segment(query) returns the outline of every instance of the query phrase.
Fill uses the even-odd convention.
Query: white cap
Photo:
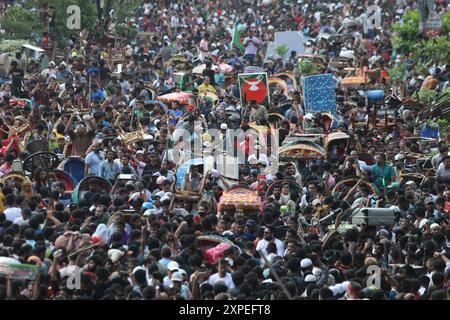
[[[183,281],[183,277],[181,273],[182,272],[176,271],[178,272],[174,272],[172,275],[171,280],[174,281],[179,281],[179,282]]]
[[[413,185],[415,186],[417,184],[413,181],[411,180],[405,183],[406,186]]]
[[[157,184],[161,184],[168,179],[164,176],[161,176],[157,178],[156,182]]]
[[[319,199],[316,199],[312,201],[312,206],[321,205],[322,203],[323,202]]]
[[[160,191],[158,192],[153,196],[156,197],[160,197],[160,198],[164,197],[165,193],[164,191]]]
[[[256,156],[255,154],[251,154],[248,158],[248,162],[253,165],[256,164],[257,164],[258,161]]]
[[[170,200],[170,197],[166,195],[162,196],[164,197],[161,197],[160,201],[163,202],[167,200]]]
[[[312,262],[311,259],[307,258],[303,258],[305,259],[302,259],[300,264],[301,268],[308,268],[312,266]]]
[[[109,250],[108,251],[108,257],[113,261],[111,262],[116,263],[120,258],[124,256],[125,253],[122,251],[118,249],[111,249]]]
[[[170,271],[179,270],[179,266],[177,262],[173,261],[172,261],[168,263],[167,269]]]
[[[144,151],[142,150],[137,150],[136,153],[136,155],[140,154],[144,154]]]
[[[228,125],[226,123],[222,123],[220,127],[221,130],[227,130],[228,129]]]
[[[306,119],[311,120],[312,120],[314,116],[313,115],[312,113],[307,113],[305,116]]]
[[[166,192],[165,195],[166,196],[170,198],[171,199],[173,195],[172,192]]]
[[[305,278],[305,282],[316,282],[317,280],[315,276],[311,274],[308,274]]]
[[[181,35],[177,35],[176,39],[181,39],[184,37]]]
[[[436,228],[440,229],[440,225],[436,223],[432,223],[434,224],[431,224],[430,229],[435,229]]]
[[[322,269],[315,267],[314,266],[312,272],[314,276],[318,277],[323,273]]]
[[[164,35],[163,40],[169,41],[170,40],[168,36],[166,35]]]
[[[157,215],[158,214],[156,209],[148,209],[142,214],[145,216]]]
[[[405,159],[405,155],[404,155],[400,153],[396,155],[395,154],[394,160],[397,161]]]

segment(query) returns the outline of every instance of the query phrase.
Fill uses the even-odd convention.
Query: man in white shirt
[[[167,273],[168,271],[166,278],[165,276],[163,280],[163,284],[166,288],[170,288],[173,284],[172,279],[172,275],[180,269],[178,263],[174,261],[172,261],[168,263],[167,268]]]
[[[100,146],[98,143],[94,143],[92,147],[92,151],[88,153],[85,159],[85,177],[89,174],[94,174],[92,175],[99,176],[100,174],[100,165],[104,158],[103,152],[100,150]]]
[[[222,281],[227,286],[229,290],[234,288],[236,286],[235,285],[232,279],[231,273],[227,272],[226,271],[226,261],[225,259],[221,259],[220,261],[219,259],[219,272],[218,272],[214,274],[209,277],[208,283],[213,286],[219,281]]]
[[[256,250],[257,252],[262,251],[263,254],[267,256],[268,255],[267,248],[269,244],[269,243],[274,242],[276,246],[277,250],[277,255],[281,257],[283,257],[285,252],[284,243],[280,240],[275,238],[274,235],[274,228],[270,226],[266,226],[264,230],[264,239],[260,240],[257,245]],[[261,258],[261,263],[263,264],[264,263],[264,259]]]
[[[442,145],[437,149],[439,149],[439,153],[432,157],[431,162],[432,165],[435,170],[437,170],[439,166],[442,161],[442,159],[448,155],[449,149],[447,145]]]
[[[200,52],[200,59],[203,63],[206,58],[210,58],[211,52],[210,54],[209,43],[210,38],[209,34],[205,34],[203,38],[200,42],[199,46]]]
[[[5,196],[5,206],[7,207],[4,211],[5,216],[7,221],[11,221],[13,222],[17,219],[22,217],[22,212],[21,208],[17,207],[15,203],[15,197],[13,194],[9,194]]]
[[[252,63],[256,56],[258,48],[260,44],[260,42],[258,38],[254,36],[254,30],[250,29],[247,37],[244,39],[243,44],[245,48],[245,53],[244,58]]]

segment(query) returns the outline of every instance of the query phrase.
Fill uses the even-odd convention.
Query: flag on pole
[[[235,46],[237,48],[241,50],[243,50],[245,49],[241,37],[242,30],[244,29],[244,25],[243,24],[239,24],[236,22],[234,27],[233,29],[232,42],[231,44]]]

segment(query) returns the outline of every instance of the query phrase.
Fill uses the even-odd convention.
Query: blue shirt
[[[223,87],[225,83],[225,77],[223,73],[219,73],[218,75],[217,72],[214,76],[214,78],[215,82],[218,86]]]
[[[178,118],[182,116],[183,114],[184,113],[180,110],[169,110],[169,111],[173,116]],[[169,124],[173,124],[174,125],[176,124],[178,120],[175,120],[171,118],[169,120]]]
[[[109,180],[113,180],[115,179],[117,174],[120,173],[120,166],[118,163],[114,162],[110,163],[106,160],[105,160],[100,163],[99,170],[99,176]]]
[[[100,165],[101,163],[104,159],[101,153],[102,152],[97,153],[93,152],[91,152],[86,156],[85,161],[85,163],[89,165],[88,175],[89,174],[91,173],[96,175],[97,177],[100,173]]]
[[[96,73],[98,76],[100,73],[100,69],[97,67],[90,67],[87,71],[87,75],[89,76],[93,74],[94,73]]]
[[[94,90],[91,94],[92,101],[93,99],[94,101],[96,97],[100,97],[102,100],[105,96],[103,92],[104,91],[99,90],[95,91]]]

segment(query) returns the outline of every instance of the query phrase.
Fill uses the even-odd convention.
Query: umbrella
[[[177,101],[182,104],[186,104],[188,103],[188,99],[193,97],[195,96],[191,93],[185,92],[172,92],[174,93],[169,93],[164,95],[158,96],[156,99],[165,103],[173,103],[171,102]]]

